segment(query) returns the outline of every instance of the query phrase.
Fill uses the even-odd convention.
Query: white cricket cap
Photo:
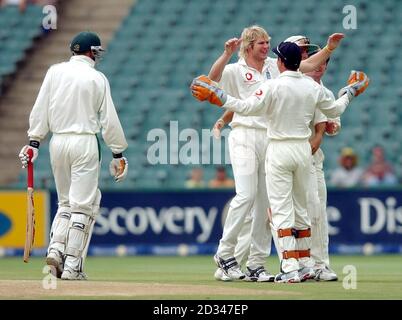
[[[301,35],[294,35],[296,36],[292,36],[286,39],[284,42],[290,42],[295,43],[300,46],[305,46],[310,44],[310,39],[305,36]]]
[[[321,48],[317,45],[313,44],[310,43],[310,39],[308,37],[301,35],[296,35],[294,36],[289,37],[283,42],[291,42],[296,44],[300,47],[302,47],[306,48],[308,54],[310,55],[319,51],[320,49]]]

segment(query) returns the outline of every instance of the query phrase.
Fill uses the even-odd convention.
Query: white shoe
[[[322,268],[315,270],[316,272],[315,280],[318,281],[337,281],[338,279],[337,275],[332,269],[327,266],[323,267],[325,268]]]
[[[46,259],[46,263],[50,268],[50,273],[54,276],[58,278],[62,278],[61,277],[63,270],[64,265],[61,253],[60,252],[55,250],[51,250],[47,256]]]
[[[292,272],[285,273],[281,273],[276,275],[274,280],[276,284],[277,283],[297,283],[301,282],[301,280],[299,276],[299,272],[297,271],[290,271]]]
[[[69,268],[68,268],[64,270],[61,276],[61,279],[64,280],[87,280],[87,277],[85,273],[83,272],[81,272],[75,271]]]
[[[214,259],[214,260],[218,268],[222,269],[223,273],[228,277],[233,280],[241,280],[245,278],[245,275],[241,270],[239,265],[234,257],[225,260],[216,255],[215,254]]]
[[[248,268],[247,266],[247,271],[245,274],[246,276],[244,280],[246,281],[259,282],[273,282],[275,278],[275,276],[271,274],[262,266],[259,267],[255,269]]]
[[[316,275],[316,273],[313,268],[305,267],[303,267],[298,271],[299,275],[300,281],[303,282],[310,279],[314,279]]]
[[[214,278],[219,281],[226,281],[224,282],[232,281],[232,279],[226,275],[222,269],[221,268],[217,268],[217,269],[214,274]]]

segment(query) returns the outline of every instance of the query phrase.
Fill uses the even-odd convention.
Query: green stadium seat
[[[162,129],[169,133],[170,121],[179,121],[179,128],[210,129],[223,110],[195,101],[187,88],[195,76],[208,73],[211,65],[222,52],[224,43],[229,38],[239,36],[244,27],[256,23],[266,28],[272,37],[271,47],[293,34],[305,34],[315,43],[325,46],[328,35],[342,28],[343,4],[337,1],[326,3],[316,0],[294,1],[289,0],[221,1],[212,0],[198,1],[181,0],[171,1],[157,1],[137,0],[107,48],[108,52],[99,67],[109,76],[113,96],[130,145],[127,151],[134,171],[128,185],[135,188],[183,187],[189,171],[189,166],[180,165],[170,166],[152,166],[147,162],[146,151],[153,142],[145,140],[152,129]],[[342,146],[353,146],[359,154],[363,165],[369,162],[370,149],[374,143],[382,143],[389,153],[399,154],[402,150],[400,139],[402,133],[398,127],[402,117],[402,88],[399,84],[398,76],[402,71],[402,65],[396,62],[402,47],[402,2],[397,0],[379,2],[353,1],[358,10],[358,30],[345,30],[346,36],[337,52],[332,57],[324,82],[336,95],[339,89],[344,86],[352,69],[364,69],[369,75],[372,82],[366,93],[355,99],[342,117],[342,131],[337,137],[325,137],[323,149],[327,155],[325,166],[328,172],[337,166],[337,160]],[[0,40],[13,41],[1,28],[6,20],[17,24],[20,18],[16,11],[3,19],[0,11]],[[205,180],[212,178],[215,170],[213,164],[205,167]],[[115,188],[113,182],[105,179],[108,187]],[[230,62],[238,60],[235,54]],[[1,48],[0,57],[5,53]],[[23,36],[17,39],[23,41]]]

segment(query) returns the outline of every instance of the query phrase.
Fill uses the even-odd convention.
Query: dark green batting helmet
[[[78,54],[90,51],[95,47],[96,48],[101,48],[101,41],[97,34],[87,31],[83,31],[85,32],[81,32],[75,36],[71,42],[70,46],[70,50],[74,53]]]

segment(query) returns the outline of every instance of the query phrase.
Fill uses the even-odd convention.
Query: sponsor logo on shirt
[[[246,79],[249,81],[251,81],[253,77],[252,73],[248,72],[245,74]]]
[[[261,96],[263,93],[264,92],[260,89],[256,91],[255,94],[257,97]]]

